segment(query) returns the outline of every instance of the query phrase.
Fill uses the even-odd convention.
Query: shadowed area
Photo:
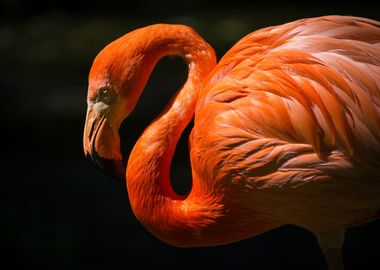
[[[328,3],[283,4],[275,8],[273,3],[250,5],[222,2],[208,6],[202,1],[178,1],[175,6],[169,1],[146,1],[120,3],[115,2],[71,1],[0,1],[0,49],[1,67],[0,86],[3,92],[3,103],[1,107],[3,139],[1,160],[2,172],[2,195],[0,201],[0,245],[2,254],[13,266],[56,269],[109,269],[124,268],[130,265],[167,264],[182,266],[247,264],[251,269],[323,269],[327,267],[313,234],[292,225],[285,226],[251,239],[224,246],[193,249],[179,249],[160,242],[145,230],[133,216],[125,187],[98,172],[83,156],[82,139],[86,110],[87,77],[94,57],[109,42],[133,29],[158,22],[187,24],[193,26],[215,49],[219,58],[242,36],[256,29],[302,18],[330,14],[356,15],[380,20],[376,3]],[[166,57],[157,65],[135,110],[121,127],[122,151],[126,158],[144,128],[157,116],[171,96],[186,79],[186,67],[180,59]],[[343,251],[347,269],[370,269],[369,265],[378,265],[380,234],[380,221],[375,221],[364,226],[348,230]],[[174,189],[181,194],[186,193],[192,185],[187,148],[189,127],[177,147],[171,173]]]

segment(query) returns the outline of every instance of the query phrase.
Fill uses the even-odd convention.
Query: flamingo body
[[[194,129],[190,140],[193,169],[202,178],[217,182],[238,196],[225,196],[237,199],[237,212],[247,207],[252,212],[259,208],[266,213],[270,212],[280,222],[292,223],[316,231],[329,231],[339,227],[343,228],[366,221],[374,217],[379,208],[380,122],[380,50],[379,43],[380,37],[379,24],[368,20],[332,16],[321,19],[302,20],[277,27],[272,27],[254,32],[239,41],[223,58],[209,76],[207,86],[202,89],[197,104]],[[253,215],[236,215],[249,217]]]
[[[158,60],[166,55],[178,55],[188,63],[189,73],[187,81],[163,111],[141,135],[130,155],[126,172],[128,193],[134,213],[146,228],[159,238],[176,246],[199,246],[223,244],[248,238],[285,224],[295,224],[315,233],[332,269],[341,267],[337,252],[343,243],[344,229],[377,219],[380,207],[380,133],[380,23],[364,18],[336,16],[328,16],[301,20],[256,31],[243,38],[216,64],[213,49],[189,27],[170,25],[155,25],[134,31],[108,45],[96,58],[90,73],[87,119],[84,140],[85,150],[99,166],[103,166],[99,160],[120,161],[121,156],[117,131],[122,121],[133,109],[150,74]],[[193,182],[191,192],[185,196],[177,195],[169,183],[170,165],[179,136],[195,114],[194,126],[189,140]],[[113,165],[111,169],[123,172],[122,166]]]

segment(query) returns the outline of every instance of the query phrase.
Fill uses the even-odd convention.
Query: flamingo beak
[[[90,107],[89,106],[87,113],[85,125],[83,143],[85,155],[96,167],[119,182],[124,183],[125,181],[125,176],[126,166],[124,161],[120,152],[120,141],[118,131],[113,129],[109,124],[107,120],[107,116],[98,112]]]

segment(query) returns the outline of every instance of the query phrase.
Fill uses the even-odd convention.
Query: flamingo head
[[[147,68],[149,74],[150,66],[143,66],[143,58],[144,54],[141,51],[141,45],[134,43],[134,35],[130,33],[106,46],[96,57],[90,71],[88,92],[87,99],[87,113],[84,131],[83,145],[85,154],[94,164],[98,168],[120,181],[125,182],[125,163],[120,150],[120,145],[119,128],[123,120],[128,116],[135,106],[144,86],[144,80],[147,80]]]
[[[120,125],[117,118],[115,116],[118,106],[115,106],[116,100],[115,94],[111,87],[105,86],[100,88],[99,88],[93,98],[89,98],[84,133],[83,144],[86,157],[90,159],[96,167],[109,174],[117,180],[123,182],[125,178],[125,164],[120,149],[120,140],[118,130]]]

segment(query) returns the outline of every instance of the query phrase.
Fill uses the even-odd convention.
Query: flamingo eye
[[[111,89],[108,87],[103,87],[99,89],[98,94],[98,100],[103,102],[108,103],[111,101]]]
[[[99,91],[100,96],[103,97],[107,96],[108,95],[110,91],[108,87],[102,87]]]

